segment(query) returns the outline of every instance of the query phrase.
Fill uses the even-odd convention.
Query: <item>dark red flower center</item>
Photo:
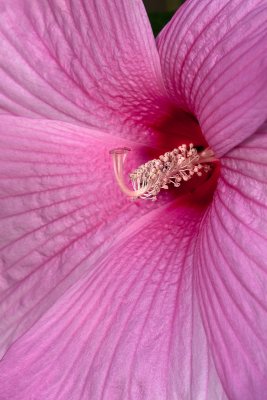
[[[127,154],[130,149],[124,148],[115,149],[111,151],[113,158],[114,170],[117,181],[122,191],[128,196],[132,198],[136,198],[156,200],[162,189],[169,189],[168,196],[175,197],[183,195],[190,192],[197,201],[209,201],[215,188],[219,171],[219,162],[210,148],[203,135],[199,124],[196,118],[191,114],[170,105],[149,127],[153,135],[154,147],[149,149],[145,148],[142,158],[146,161],[130,174],[133,188],[129,188],[124,181],[124,164]]]

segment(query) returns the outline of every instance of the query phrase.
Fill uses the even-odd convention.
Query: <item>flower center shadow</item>
[[[129,176],[132,184],[132,189],[125,183],[124,176],[125,170],[124,165],[128,152],[131,150],[127,148],[118,148],[111,151],[115,176],[118,184],[123,193],[132,199],[153,200],[161,199],[172,200],[186,194],[191,195],[192,199],[197,202],[209,202],[215,190],[220,167],[213,151],[209,146],[203,135],[199,124],[196,118],[191,114],[182,110],[173,107],[169,107],[166,112],[149,126],[151,132],[153,136],[154,146],[144,148],[139,156],[144,160],[142,164],[132,171]]]

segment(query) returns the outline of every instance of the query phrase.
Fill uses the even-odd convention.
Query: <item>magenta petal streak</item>
[[[125,224],[140,217],[137,204],[131,203],[115,192],[108,150],[118,144],[113,136],[95,130],[84,128],[61,122],[34,120],[2,116],[0,130],[0,166],[1,170],[0,181],[1,190],[0,205],[0,246],[1,250],[2,304],[1,310],[0,343],[4,348],[40,316],[84,271],[84,261],[87,266],[103,255]],[[124,143],[134,148],[134,143],[126,140]],[[143,208],[141,215],[150,210]]]
[[[267,235],[267,219],[266,215],[267,205],[267,162],[266,158],[267,144],[267,123],[253,137],[249,139],[222,159],[222,172],[212,205],[202,222],[201,234],[197,242],[195,263],[198,279],[198,292],[204,321],[215,358],[216,367],[228,394],[230,399],[263,399],[262,395],[267,392],[267,354],[265,350],[267,346],[266,332],[267,328],[267,305],[266,286],[267,272],[266,257]]]
[[[137,1],[130,5],[128,1],[118,0],[114,3],[107,0],[96,1],[68,0],[58,1],[14,0],[10,6],[1,0],[2,8],[0,27],[1,50],[0,55],[0,112],[7,114],[43,118],[56,119],[110,129],[115,133],[133,134],[133,128],[140,124],[144,133],[145,128],[143,123],[159,112],[159,99],[166,96],[160,69],[159,57],[150,25],[141,2]]]
[[[33,393],[38,398],[69,399],[74,392],[76,399],[85,399],[152,398],[156,400],[171,398],[196,398],[201,389],[206,398],[221,398],[221,391],[205,337],[197,303],[195,296],[192,260],[195,238],[202,211],[171,205],[152,213],[150,217],[139,220],[138,227],[112,247],[101,262],[95,262],[90,270],[71,288],[60,299],[12,348],[3,360],[2,375],[9,374],[8,382],[0,381],[5,394],[13,399],[30,398]],[[183,374],[180,369],[181,359],[183,364]]]
[[[222,155],[249,136],[267,119],[267,37],[266,26],[267,4],[265,0],[199,1],[189,0],[177,13],[172,20],[160,34],[157,40],[165,82],[169,92],[178,104],[183,104],[188,109],[195,114],[199,121],[204,136],[209,144],[218,155]]]

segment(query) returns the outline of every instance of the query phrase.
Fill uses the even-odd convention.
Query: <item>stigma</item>
[[[133,199],[142,199],[155,201],[159,193],[162,189],[168,189],[170,184],[175,186],[173,187],[179,188],[181,184],[190,180],[194,175],[201,176],[206,173],[211,169],[210,163],[217,161],[213,151],[209,148],[199,152],[192,143],[188,146],[183,144],[169,152],[159,156],[159,158],[151,160],[141,165],[129,175],[132,185],[132,189],[129,189],[124,180],[123,168],[127,155],[130,150],[129,148],[117,148],[110,151],[113,161],[113,166],[115,175],[118,185],[124,194]]]

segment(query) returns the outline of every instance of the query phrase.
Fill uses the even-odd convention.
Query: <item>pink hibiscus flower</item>
[[[266,0],[190,0],[181,8],[155,41],[141,0],[113,0],[0,0],[0,61],[1,157],[0,167],[1,327],[0,400],[134,400],[265,399],[267,391],[266,318],[267,188],[267,89],[267,5]],[[179,187],[160,191],[157,202],[143,200],[131,201],[121,192],[115,181],[109,151],[117,147],[131,148],[124,176],[140,165],[183,144],[211,148],[220,163],[211,163],[211,170],[184,183]]]

